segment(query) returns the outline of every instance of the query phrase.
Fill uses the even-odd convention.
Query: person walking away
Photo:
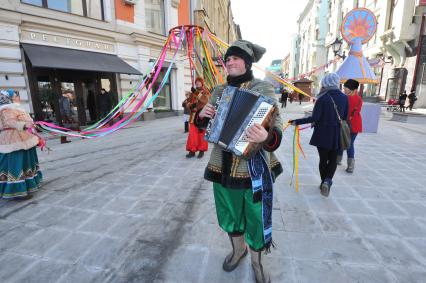
[[[226,87],[230,86],[252,90],[275,100],[276,110],[270,124],[265,128],[258,124],[252,126],[245,131],[249,141],[257,143],[260,149],[249,161],[241,158],[228,151],[223,150],[219,145],[214,145],[204,176],[206,180],[213,182],[213,188],[217,217],[219,225],[228,235],[233,249],[225,258],[222,267],[227,272],[233,271],[246,255],[248,246],[256,282],[271,282],[262,253],[269,250],[272,244],[272,220],[271,215],[272,207],[273,183],[283,170],[280,163],[273,152],[280,146],[282,135],[282,122],[273,87],[269,83],[253,78],[252,63],[260,60],[266,49],[248,41],[242,40],[236,40],[227,50],[224,57],[225,65],[228,75],[226,84],[217,86],[214,90],[209,103],[199,113],[196,118],[196,124],[200,127],[206,127],[209,120],[215,116],[216,110],[214,106]],[[260,181],[259,176],[252,179],[250,174],[253,163],[258,165],[261,160],[262,176]]]
[[[7,199],[28,199],[38,190],[42,179],[42,174],[40,170],[39,165],[36,148],[39,142],[39,138],[26,130],[33,127],[33,121],[29,115],[20,106],[20,97],[15,93],[11,94],[3,90],[0,95],[0,197]]]
[[[65,90],[62,94],[61,98],[59,100],[59,106],[62,119],[61,124],[65,126],[66,127],[71,127],[74,121],[73,120],[72,116],[71,101],[70,97],[72,97],[72,94],[70,90]],[[68,143],[72,142],[68,140],[66,136],[60,136],[60,140],[61,144]]]
[[[189,118],[190,110],[187,106],[188,100],[189,99],[191,94],[190,92],[186,92],[185,95],[186,99],[183,101],[182,106],[184,110],[184,115],[183,113],[184,121],[184,133],[188,133],[189,129]]]
[[[348,79],[344,84],[343,92],[346,94],[348,98],[349,108],[347,120],[350,124],[351,130],[351,144],[347,151],[347,165],[346,172],[353,173],[355,165],[355,146],[354,146],[357,135],[362,132],[362,122],[361,111],[363,103],[361,96],[358,94],[357,90],[359,86],[359,82],[352,79]],[[342,149],[339,153],[337,161],[338,165],[340,165],[342,160],[343,154]]]
[[[194,157],[196,152],[199,151],[197,158],[203,158],[204,154],[208,149],[208,142],[204,139],[205,133],[205,129],[199,129],[194,123],[195,116],[197,112],[201,110],[208,102],[211,95],[208,89],[204,85],[204,81],[201,77],[197,77],[195,81],[195,89],[192,89],[191,96],[186,104],[190,111],[189,126],[189,132],[187,141],[186,146],[186,150],[188,151],[187,158],[191,158]]]
[[[409,106],[407,108],[411,111],[412,111],[414,104],[417,99],[417,96],[415,94],[415,90],[412,90],[408,96],[409,104]]]
[[[405,112],[405,105],[407,97],[406,91],[404,90],[405,91],[401,94],[400,94],[398,102],[400,107],[400,112]]]
[[[298,96],[299,101],[299,105],[301,105],[303,100],[304,95],[301,93],[299,93]]]
[[[283,87],[281,90],[281,108],[286,108],[288,98],[289,94],[286,88]]]
[[[325,75],[321,82],[321,89],[320,93],[317,97],[311,117],[292,120],[288,121],[294,125],[298,125],[312,123],[314,130],[309,144],[317,147],[319,158],[319,170],[321,178],[320,191],[323,196],[328,197],[333,182],[332,180],[334,176],[337,165],[337,158],[340,147],[340,123],[336,111],[338,112],[341,119],[345,119],[348,115],[348,99],[346,95],[339,90],[340,78],[336,73],[330,73]]]
[[[110,94],[103,88],[102,88],[99,96],[98,97],[99,113],[100,111],[100,118],[104,118],[108,115],[111,110],[111,106],[112,106]]]

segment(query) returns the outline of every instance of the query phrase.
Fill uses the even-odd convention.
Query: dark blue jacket
[[[318,97],[315,103],[314,109],[311,117],[294,120],[297,125],[309,123],[313,123],[314,130],[310,142],[311,145],[330,150],[336,150],[340,149],[340,126],[336,112],[333,105],[332,98],[337,106],[341,118],[346,120],[348,113],[348,100],[346,95],[337,89],[332,89],[325,92]]]

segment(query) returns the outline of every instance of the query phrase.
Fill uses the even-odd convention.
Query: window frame
[[[94,17],[89,17],[87,11],[87,1],[85,0],[79,0],[82,2],[83,10],[83,15],[81,15],[70,12],[54,9],[48,7],[48,0],[42,0],[42,4],[41,6],[29,3],[23,2],[26,0],[20,0],[21,5],[22,4],[29,5],[33,6],[47,9],[55,11],[73,15],[80,16],[90,19],[105,21],[104,1],[105,0],[98,0],[100,1],[101,15],[101,19],[93,18]]]

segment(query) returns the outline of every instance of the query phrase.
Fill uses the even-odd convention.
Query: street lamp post
[[[345,52],[344,50],[342,56],[340,53],[343,42],[342,39],[338,39],[337,36],[335,40],[331,45],[333,50],[334,55],[339,57],[343,59],[343,61],[346,57]]]

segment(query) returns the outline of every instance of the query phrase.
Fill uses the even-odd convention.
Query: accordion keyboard
[[[247,130],[248,128],[254,124],[258,124],[262,125],[262,124],[266,118],[273,107],[274,106],[270,104],[265,102],[262,102],[254,114],[252,118],[248,124],[245,130]],[[247,148],[249,144],[245,131],[243,133],[238,140],[234,148],[243,154]]]

